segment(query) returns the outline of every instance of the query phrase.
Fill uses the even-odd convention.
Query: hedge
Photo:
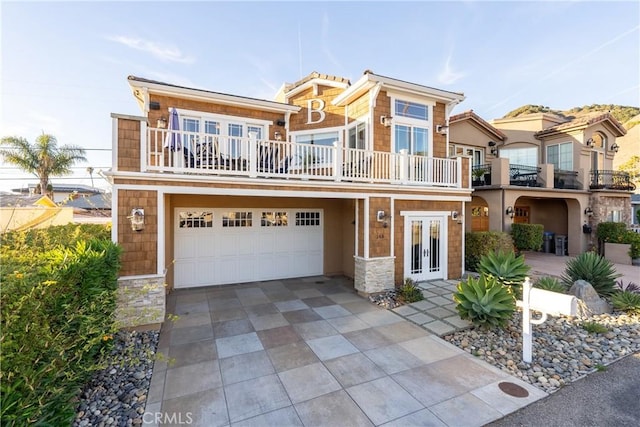
[[[542,224],[530,224],[514,223],[511,227],[511,233],[514,245],[519,251],[531,250],[538,251],[542,248],[544,227]]]
[[[121,249],[109,240],[85,240],[86,236],[96,232],[92,227],[74,225],[20,233],[12,233],[4,239],[0,256],[0,279],[4,287],[0,296],[2,315],[0,389],[2,404],[0,411],[0,425],[70,425],[75,414],[74,400],[94,370],[99,369],[102,355],[108,350],[114,330],[114,313],[116,302],[117,274],[120,262]]]
[[[491,252],[510,252],[514,250],[513,239],[508,233],[492,231],[483,231],[481,232],[470,232],[465,234],[465,269],[471,271],[476,271],[481,258]]]

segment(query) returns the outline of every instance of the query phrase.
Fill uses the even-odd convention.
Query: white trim
[[[160,278],[162,278],[166,276],[162,274],[146,274],[144,275],[140,275],[120,276],[118,277],[118,281],[123,280],[147,279]]]
[[[165,222],[166,220],[165,215],[164,196],[164,192],[158,189],[157,194],[157,242],[157,270],[158,274],[164,274],[165,266],[165,249],[166,251],[165,242]]]
[[[459,214],[462,218],[461,224],[462,229],[461,236],[461,252],[462,250],[461,259],[461,276],[464,275],[465,269],[465,247],[464,240],[466,225],[466,217],[465,213],[466,209],[465,202],[462,202],[462,209]]]
[[[402,216],[451,216],[451,211],[401,211],[400,214]]]
[[[390,256],[394,258],[395,258],[395,247],[394,243],[395,229],[395,200],[392,196],[392,198],[390,198],[390,214],[391,218],[390,229]]]
[[[304,191],[289,190],[291,191],[275,190],[253,189],[227,188],[209,187],[162,186],[127,184],[114,184],[114,188],[133,190],[145,190],[162,191],[166,193],[177,194],[220,195],[254,196],[263,197],[277,197],[320,198],[351,199],[363,198],[363,192]],[[399,195],[396,193],[369,193],[368,195],[374,197],[392,197],[398,200],[450,201],[471,201],[471,196],[451,196],[447,197],[443,195],[413,195],[409,194],[405,195]]]
[[[313,78],[308,81],[300,85],[293,88],[289,91],[285,93],[285,98],[287,101],[292,97],[297,94],[311,87],[317,90],[317,85],[319,84],[325,86],[347,89],[350,85],[346,82],[338,82],[338,81],[319,78]]]
[[[342,133],[344,132],[345,128],[344,126],[333,126],[335,127],[318,128],[312,129],[308,129],[293,131],[291,131],[287,134],[291,137],[290,141],[295,143],[296,136],[312,134],[324,133],[337,132],[338,134],[339,141],[342,141],[343,137]]]
[[[247,117],[243,116],[227,115],[215,113],[210,113],[201,111],[182,109],[175,108],[180,116],[194,117],[198,117],[202,119],[213,119],[218,121],[225,122],[230,121],[241,122],[245,124],[258,124],[267,126],[271,126],[275,123],[271,120],[267,120]]]
[[[111,239],[114,243],[118,243],[118,222],[119,224],[118,217],[118,207],[117,203],[118,199],[118,187],[113,185],[112,189],[111,208],[112,216],[112,220]],[[113,220],[114,214],[115,216],[115,220]]]
[[[364,248],[364,259],[369,259],[369,231],[370,233],[369,226],[370,228],[369,221],[369,209],[370,209],[369,205],[370,201],[368,196],[364,200],[364,211],[363,215],[364,221],[364,244],[363,242]]]
[[[382,197],[396,196],[396,198],[414,200],[471,201],[471,196],[461,196],[453,194],[460,193],[471,193],[472,189],[452,187],[431,187],[426,190],[424,186],[383,184],[379,185],[351,183],[346,187],[344,182],[326,181],[295,181],[280,179],[258,179],[244,178],[241,183],[248,185],[256,185],[272,187],[282,183],[282,187],[315,186],[319,189],[307,193],[331,194],[335,198],[352,198],[350,197],[342,197],[341,194],[348,194],[361,196],[365,192]],[[115,174],[107,170],[104,174],[114,179],[129,179],[149,181],[168,181],[194,183],[199,182],[238,185],[239,181],[233,181],[229,179],[234,177],[197,176],[193,175],[185,176],[161,174],[162,173],[122,172]],[[181,186],[149,185],[121,184],[133,189],[144,188],[186,188]],[[337,188],[347,188],[357,193],[345,193],[325,190]],[[389,193],[392,191],[414,191],[420,194],[397,195],[398,193]],[[451,193],[450,197],[442,194],[432,195],[424,195],[425,191],[441,193]],[[273,190],[272,195],[281,195],[284,190]],[[205,191],[205,187],[197,187],[195,192]],[[240,189],[232,189],[232,191],[243,191]],[[375,194],[376,190],[385,192]]]
[[[118,169],[118,143],[119,139],[118,128],[119,117],[112,117],[112,171],[117,173]]]
[[[355,236],[354,253],[354,257],[357,257],[359,248],[358,240],[359,216],[359,200],[355,198]]]
[[[141,121],[140,124],[140,171],[146,171],[147,159],[147,121]]]

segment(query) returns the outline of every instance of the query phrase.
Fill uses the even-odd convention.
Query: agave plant
[[[621,292],[617,292],[612,296],[611,301],[614,308],[621,311],[625,311],[630,314],[637,313],[635,314],[640,314],[640,294],[628,291],[623,291]]]
[[[490,275],[496,278],[499,283],[510,286],[515,285],[520,285],[524,282],[525,278],[531,268],[524,263],[524,257],[517,257],[514,252],[506,252],[500,251],[498,252],[491,252],[481,258],[478,271],[482,274],[486,275]]]
[[[566,285],[557,279],[553,277],[546,276],[539,279],[533,286],[540,289],[561,293],[566,293],[567,289]]]
[[[621,277],[616,272],[612,263],[594,252],[585,252],[566,262],[566,268],[561,278],[564,283],[570,287],[576,280],[584,280],[591,284],[598,294],[602,296],[609,296],[614,293],[615,289],[616,278]]]
[[[454,301],[457,303],[456,308],[461,318],[470,321],[475,324],[488,328],[497,326],[501,327],[505,326],[515,310],[515,300],[511,292],[494,277],[483,275],[476,279],[471,276],[465,281],[459,283],[457,287],[457,291],[453,296]]]

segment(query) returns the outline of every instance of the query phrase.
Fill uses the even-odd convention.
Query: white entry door
[[[224,209],[188,208],[176,208],[175,241],[174,251],[175,265],[174,288],[183,288],[319,275],[323,274],[323,218],[321,209],[257,209],[235,208]]]
[[[444,278],[447,259],[446,248],[446,216],[406,216],[405,221],[405,250],[404,254],[405,266],[404,276],[417,281],[424,281]]]

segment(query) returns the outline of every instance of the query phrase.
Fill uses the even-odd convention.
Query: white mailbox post
[[[555,292],[533,288],[529,277],[526,277],[523,286],[523,301],[517,301],[517,305],[522,307],[523,317],[522,327],[523,329],[523,361],[530,364],[532,360],[532,324],[542,324],[547,319],[547,315],[566,315],[573,316],[577,315],[577,298],[572,295],[567,295]],[[535,320],[531,320],[531,310],[542,312],[542,318]]]

